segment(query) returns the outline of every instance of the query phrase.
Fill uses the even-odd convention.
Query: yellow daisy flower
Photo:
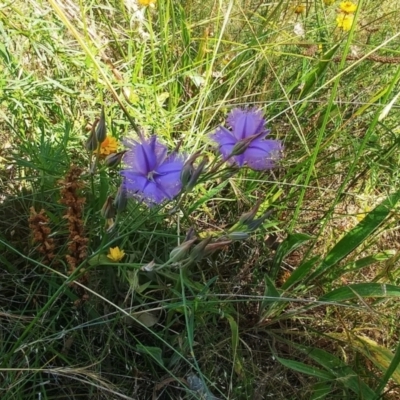
[[[118,143],[117,139],[111,136],[107,136],[105,140],[101,143],[100,148],[100,155],[107,156],[113,153],[117,153]]]
[[[122,259],[125,255],[124,251],[119,249],[118,245],[117,247],[111,248],[109,250],[109,254],[108,252],[107,256],[111,261],[118,262]]]
[[[294,8],[294,12],[297,14],[301,14],[305,12],[305,8],[306,9],[304,5],[298,4],[300,5],[298,5]]]
[[[156,2],[156,0],[138,0],[138,3],[142,6],[151,6],[155,4]]]
[[[351,28],[354,20],[354,16],[355,15],[351,14],[340,13],[337,17],[336,19],[337,25],[340,29],[341,27],[343,31],[349,31]]]
[[[357,8],[357,5],[350,1],[345,1],[341,2],[339,7],[342,12],[345,13],[350,14],[355,12]]]

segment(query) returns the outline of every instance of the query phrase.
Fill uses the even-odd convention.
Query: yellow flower
[[[331,5],[336,1],[334,0],[324,0],[325,5],[329,6],[330,5]]]
[[[105,140],[101,143],[100,148],[100,154],[104,156],[106,156],[110,154],[118,152],[117,151],[118,146],[118,142],[115,137],[109,136],[107,136]]]
[[[138,0],[138,3],[143,6],[151,6],[155,4],[156,2],[156,0]]]
[[[352,14],[348,14],[340,13],[337,17],[336,19],[337,25],[340,29],[341,27],[343,31],[348,31],[351,29],[354,19],[354,15]]]
[[[298,5],[294,8],[294,12],[297,14],[301,14],[304,13],[305,9],[305,6],[300,4]]]
[[[119,262],[125,255],[124,251],[119,249],[118,245],[117,247],[111,248],[109,250],[109,254],[108,252],[107,257],[111,260],[115,262]]]
[[[355,12],[357,8],[357,5],[350,1],[345,1],[341,2],[339,7],[342,12],[345,13],[350,14]]]

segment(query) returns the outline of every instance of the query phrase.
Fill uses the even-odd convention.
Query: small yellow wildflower
[[[108,252],[107,257],[111,260],[115,262],[119,262],[125,255],[124,251],[119,249],[118,245],[117,247],[111,248],[109,250],[109,254]]]
[[[142,6],[151,6],[155,4],[156,2],[156,0],[138,0],[138,3]]]
[[[118,142],[115,137],[109,136],[107,136],[105,140],[101,143],[100,148],[100,155],[106,156],[110,154],[118,152],[117,151],[118,146]]]
[[[336,0],[324,0],[324,4],[328,6],[332,5],[335,1]]]
[[[298,5],[294,8],[294,12],[297,14],[301,14],[305,12],[305,8],[306,9],[304,5],[298,4],[300,5]]]
[[[340,29],[341,27],[343,31],[348,31],[351,29],[354,19],[354,15],[352,14],[348,14],[340,13],[337,17],[336,19],[337,25]]]
[[[341,11],[342,12],[348,14],[354,13],[356,11],[357,7],[357,5],[350,1],[344,1],[342,2],[341,2],[339,7]]]

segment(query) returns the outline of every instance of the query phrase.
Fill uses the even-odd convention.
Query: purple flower
[[[125,187],[129,195],[135,197],[149,205],[160,204],[165,200],[171,200],[180,192],[182,185],[180,177],[184,162],[178,155],[174,154],[167,156],[167,148],[157,140],[157,136],[153,136],[148,139],[141,138],[140,142],[129,140],[124,142],[130,149],[124,156],[124,161],[126,168],[121,171],[121,175],[125,178]]]
[[[252,169],[257,170],[264,170],[273,168],[277,160],[281,158],[282,145],[280,140],[264,139],[271,131],[265,128],[266,122],[262,115],[262,111],[253,109],[247,110],[237,108],[232,110],[228,116],[227,121],[232,129],[231,131],[221,125],[210,138],[219,144],[219,151],[221,152],[223,159],[236,164],[241,167],[245,164]]]

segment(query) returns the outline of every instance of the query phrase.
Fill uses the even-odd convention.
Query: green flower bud
[[[189,182],[194,172],[194,165],[193,165],[195,161],[199,155],[199,153],[195,153],[186,160],[184,164],[183,168],[181,172],[181,180],[183,187],[187,187],[186,186]]]
[[[249,140],[243,139],[245,140],[238,141],[234,146],[230,155],[230,157],[240,155],[244,153],[250,144],[251,143]]]
[[[189,257],[191,261],[200,261],[205,255],[205,249],[207,245],[209,245],[212,239],[212,237],[207,237],[207,238],[203,240],[198,244],[195,246],[191,252]]]
[[[205,156],[199,165],[194,171],[186,187],[187,190],[192,190],[196,185],[199,177],[203,171],[208,161],[208,158],[206,157]]]
[[[107,137],[107,133],[105,117],[104,106],[102,108],[100,119],[97,125],[96,130],[96,137],[97,141],[101,144],[106,138]]]
[[[255,230],[262,225],[267,218],[271,215],[273,211],[271,210],[269,211],[268,211],[263,215],[261,217],[254,220],[248,223],[247,222],[247,227],[250,232],[254,231]]]
[[[204,256],[208,256],[216,252],[217,251],[222,249],[229,245],[232,241],[233,240],[226,240],[224,241],[220,241],[208,244],[206,246],[204,250]]]
[[[230,155],[230,157],[240,155],[244,153],[252,142],[259,137],[265,134],[263,130],[259,133],[251,136],[241,140],[237,142],[234,146]]]
[[[262,203],[262,199],[259,199],[256,204],[251,210],[246,213],[242,214],[239,220],[239,223],[243,225],[245,225],[253,221],[257,213],[261,203]]]
[[[116,214],[116,210],[113,203],[113,198],[110,196],[109,195],[103,206],[101,210],[101,216],[102,214],[103,218],[108,219],[114,218]]]
[[[196,240],[196,238],[195,238],[188,241],[184,242],[180,245],[174,248],[170,253],[170,261],[173,262],[177,262],[183,259],[187,256],[192,245]]]
[[[232,232],[227,234],[227,237],[232,240],[244,240],[248,239],[249,236],[248,233],[244,232],[236,231],[237,232]]]
[[[126,190],[123,184],[121,184],[117,192],[113,205],[115,208],[117,213],[123,212],[126,208],[127,204],[127,195]]]
[[[109,154],[105,159],[104,161],[105,165],[109,168],[114,168],[118,166],[120,164],[124,154],[126,153],[126,150],[116,153]]]
[[[98,146],[98,143],[95,132],[97,124],[98,124],[99,120],[97,119],[96,119],[93,124],[91,130],[90,135],[85,144],[85,147],[87,151],[92,152],[96,150]]]

